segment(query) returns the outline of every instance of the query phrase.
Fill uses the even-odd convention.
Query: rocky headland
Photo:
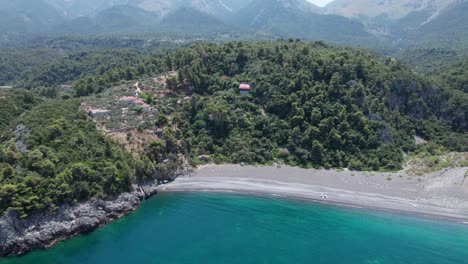
[[[53,215],[46,213],[39,213],[23,219],[13,212],[8,213],[0,219],[0,256],[21,255],[36,249],[41,249],[48,248],[59,242],[70,238],[79,234],[89,232],[114,220],[122,217],[132,212],[138,208],[143,200],[147,199],[157,193],[157,180],[139,185],[134,185],[131,192],[121,194],[113,199],[105,200],[94,198],[88,202],[71,206],[62,206],[57,213]]]

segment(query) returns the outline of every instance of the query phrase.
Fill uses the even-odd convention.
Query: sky
[[[334,1],[332,0],[306,0],[316,5],[320,6],[324,6],[330,2]]]

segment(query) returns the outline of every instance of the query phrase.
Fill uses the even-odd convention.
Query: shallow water
[[[114,222],[88,235],[81,236],[59,244],[50,250],[37,251],[22,257],[0,259],[0,264],[13,263],[23,264],[60,263],[253,263],[392,263],[419,263],[423,264],[434,263],[468,263],[468,226],[459,224],[394,214],[328,206],[277,198],[265,198],[250,196],[227,194],[199,193],[162,193],[144,203],[138,211],[127,217]]]

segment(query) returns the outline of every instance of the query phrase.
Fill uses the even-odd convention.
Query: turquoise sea
[[[0,259],[0,264],[12,263],[21,264],[61,263],[65,264],[82,263],[231,263],[345,263],[391,264],[404,263],[439,264],[450,263],[459,264],[468,263],[468,226],[454,223],[388,213],[336,207],[278,198],[269,198],[229,194],[199,193],[163,193],[145,202],[141,208],[133,214],[110,224],[90,234],[81,236],[59,244],[50,250],[37,251],[22,257]]]

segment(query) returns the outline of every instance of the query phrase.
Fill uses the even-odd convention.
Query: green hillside
[[[456,63],[450,67],[446,67],[444,71],[438,76],[444,82],[455,90],[461,91],[468,94],[468,59],[463,60],[463,61]]]
[[[169,87],[178,94],[191,96],[191,102],[176,110],[178,123],[173,125],[181,129],[173,133],[185,143],[186,151],[193,159],[200,155],[212,155],[218,162],[237,162],[260,163],[278,161],[293,165],[321,167],[350,167],[354,169],[399,169],[403,160],[402,152],[415,150],[414,136],[437,141],[439,137],[449,135],[453,131],[466,131],[466,107],[458,100],[450,100],[451,92],[435,85],[428,80],[411,72],[405,65],[391,58],[377,57],[365,51],[346,48],[330,47],[320,42],[305,43],[291,41],[266,43],[231,43],[224,45],[204,44],[181,50],[169,57],[153,61],[154,66],[146,68],[160,69],[165,64],[166,70],[175,69],[179,78],[170,80]],[[102,90],[111,83],[116,73],[112,72],[100,77],[89,78],[79,82],[75,87],[79,96]],[[238,85],[242,82],[251,83],[253,89],[250,96],[239,96]],[[146,74],[134,68],[121,72],[121,78],[125,78],[130,72],[133,79]],[[101,78],[101,84],[96,83],[95,78]]]
[[[214,17],[207,14],[191,8],[181,8],[165,16],[162,20],[159,26],[160,30],[161,30],[170,34],[172,33],[179,32],[184,33],[188,35],[192,34],[193,32],[197,32],[197,34],[201,34],[210,32],[212,34],[222,34],[220,33],[231,31],[232,29],[230,26],[226,25],[220,20]]]
[[[141,64],[119,69],[113,69],[80,80],[73,85],[79,99],[46,99],[35,96],[30,91],[13,93],[9,90],[1,90],[0,99],[9,104],[2,104],[0,159],[0,212],[14,211],[25,217],[30,213],[44,210],[52,212],[62,204],[71,204],[94,197],[108,197],[129,189],[132,183],[151,179],[162,179],[172,174],[181,164],[183,156],[194,165],[209,160],[217,163],[282,164],[321,168],[348,168],[354,170],[399,170],[404,162],[403,153],[421,152],[413,137],[418,136],[430,142],[427,149],[466,151],[467,112],[466,93],[451,87],[465,83],[458,70],[449,71],[439,85],[413,73],[408,67],[393,59],[377,56],[363,50],[330,46],[322,42],[306,43],[291,40],[259,43],[234,42],[223,44],[199,44],[164,55],[155,56]],[[134,123],[135,127],[125,132],[128,142],[147,136],[152,140],[138,146],[138,151],[133,153],[97,130],[96,125],[80,108],[80,104],[98,100],[98,107],[112,106],[119,115],[102,119],[98,122],[116,122],[106,125],[117,127],[125,126],[120,106],[116,100],[125,93],[134,93],[132,86],[138,79],[146,86],[162,77],[166,80],[155,94],[150,88],[140,97],[153,108],[143,116],[142,109],[133,106],[128,124]],[[239,95],[239,83],[250,83],[252,90],[249,95]]]
[[[2,129],[0,149],[0,215],[7,211],[15,211],[22,217],[27,217],[29,213],[41,211],[54,212],[61,204],[74,204],[81,201],[86,201],[93,197],[108,197],[129,190],[133,182],[161,178],[176,164],[156,164],[145,156],[141,159],[134,157],[111,139],[105,137],[96,128],[94,123],[88,120],[85,112],[79,110],[79,102],[75,100],[62,101],[58,100],[44,102],[34,107],[12,122],[10,132]],[[2,114],[12,110],[2,109]],[[158,150],[162,152],[165,148],[161,146]]]
[[[462,50],[468,55],[468,48],[466,44],[468,43],[468,29],[466,26],[468,22],[468,2],[465,1],[449,9],[444,11],[438,16],[435,19],[431,20],[423,25],[415,31],[410,31],[407,37],[411,43],[416,43],[419,45],[424,45],[434,47],[443,47]]]
[[[275,0],[259,0],[253,2],[244,8],[231,18],[231,23],[237,25],[253,29],[272,33],[285,38],[291,37],[309,40],[322,40],[331,41],[339,43],[357,44],[363,44],[377,41],[372,35],[366,32],[363,25],[358,21],[335,15],[321,15],[300,7],[295,1],[286,2]],[[287,8],[287,3],[290,3]]]
[[[42,0],[31,1],[25,0],[17,0],[13,1],[3,1],[0,4],[0,36],[4,34],[37,34],[46,32],[56,24],[62,21],[61,15],[53,8]]]
[[[83,34],[110,33],[131,33],[136,32],[143,33],[148,32],[151,30],[156,30],[159,22],[159,17],[155,14],[151,13],[139,8],[131,6],[115,6],[99,12],[96,16],[90,17],[81,17],[71,20],[65,22],[56,26],[54,29],[55,33],[64,34],[76,33]]]

